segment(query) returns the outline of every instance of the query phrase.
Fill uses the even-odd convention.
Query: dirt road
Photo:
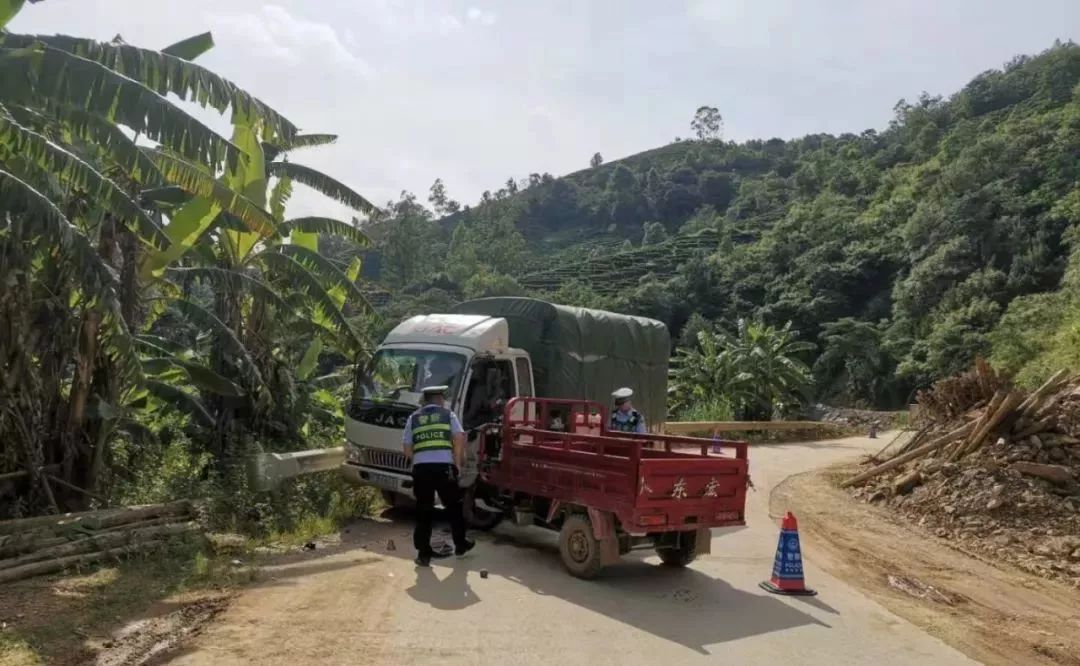
[[[976,663],[817,567],[813,550],[806,549],[808,582],[821,593],[815,598],[774,597],[756,587],[770,573],[777,539],[776,521],[769,517],[769,491],[789,476],[879,448],[884,441],[854,438],[837,442],[761,446],[751,449],[751,472],[758,491],[751,493],[747,528],[716,531],[712,553],[683,571],[658,567],[656,557],[629,556],[597,581],[585,582],[567,576],[557,561],[555,535],[536,528],[501,527],[492,535],[482,535],[474,557],[419,571],[412,565],[408,522],[360,522],[342,535],[342,543],[266,570],[266,581],[248,590],[210,627],[170,661],[183,665],[271,664],[572,664],[705,663],[938,664]],[[482,580],[479,569],[488,569],[490,577]]]

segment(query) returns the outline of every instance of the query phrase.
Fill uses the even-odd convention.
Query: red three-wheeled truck
[[[683,567],[700,554],[710,553],[711,528],[745,525],[745,496],[749,483],[746,443],[609,431],[606,407],[596,402],[525,397],[512,399],[504,408],[502,422],[482,428],[479,446],[479,477],[475,489],[476,497],[520,525],[538,525],[559,531],[559,550],[564,567],[573,575],[588,579],[632,549],[655,549],[664,564]]]

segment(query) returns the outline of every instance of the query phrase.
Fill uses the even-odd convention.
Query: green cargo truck
[[[607,403],[613,390],[626,386],[635,390],[634,404],[646,417],[650,429],[659,429],[666,419],[666,393],[670,338],[665,325],[658,321],[596,310],[557,305],[530,298],[498,297],[463,302],[445,314],[418,315],[399,324],[379,346],[370,363],[357,370],[353,396],[346,412],[346,461],[341,465],[344,476],[355,483],[376,486],[391,500],[412,495],[412,484],[400,441],[407,418],[419,406],[423,386],[449,385],[448,402],[469,430],[497,416],[496,406],[516,396],[585,399]],[[475,479],[475,469],[462,470],[463,486]]]

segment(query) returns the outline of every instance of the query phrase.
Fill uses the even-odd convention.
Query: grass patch
[[[30,666],[44,663],[34,649],[23,639],[12,630],[5,628],[0,630],[0,666]]]
[[[228,558],[209,554],[201,539],[175,539],[159,550],[136,555],[120,562],[99,568],[71,572],[63,576],[34,578],[5,585],[2,589],[5,604],[0,609],[0,621],[8,625],[0,633],[0,665],[47,663],[83,663],[92,653],[92,644],[102,641],[126,623],[151,613],[156,604],[206,593],[226,591],[253,580],[254,570],[234,567]]]
[[[734,421],[734,410],[730,402],[724,398],[718,397],[705,400],[697,401],[685,407],[677,414],[677,418],[669,419],[675,421],[703,422],[710,421]]]

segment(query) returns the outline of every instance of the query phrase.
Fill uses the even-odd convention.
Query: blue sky
[[[558,175],[583,168],[597,150],[609,161],[689,135],[688,122],[698,105],[713,104],[723,113],[726,137],[733,139],[791,137],[818,132],[853,132],[886,126],[898,98],[914,99],[922,91],[949,95],[982,70],[999,66],[1016,54],[1039,52],[1058,39],[1080,38],[1080,3],[1076,0],[651,0],[445,0],[322,0],[257,2],[249,0],[47,0],[27,8],[8,28],[18,32],[64,33],[106,39],[120,33],[128,43],[157,48],[202,31],[212,30],[218,46],[199,61],[256,94],[307,130],[339,133],[339,144],[296,155],[297,160],[325,170],[381,204],[407,188],[424,198],[432,181],[441,176],[453,197],[467,203],[508,180],[546,171]],[[291,214],[345,214],[312,193],[297,192]]]

